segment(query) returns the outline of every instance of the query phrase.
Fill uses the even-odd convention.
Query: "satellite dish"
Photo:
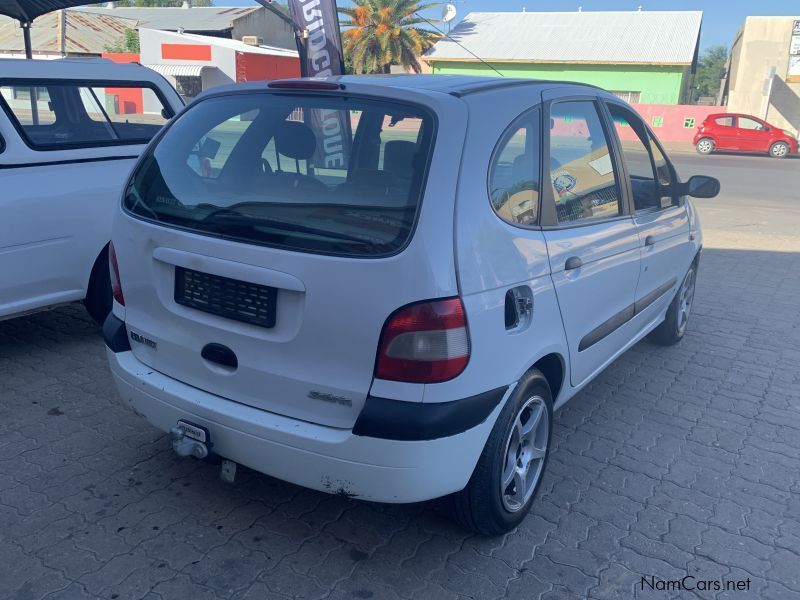
[[[443,6],[442,12],[442,21],[447,23],[451,21],[456,17],[457,11],[455,5],[448,3]]]

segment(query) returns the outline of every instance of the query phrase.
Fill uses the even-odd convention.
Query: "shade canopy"
[[[85,0],[0,0],[0,14],[5,15],[24,23],[30,23],[36,18],[41,15],[55,10],[90,4]]]

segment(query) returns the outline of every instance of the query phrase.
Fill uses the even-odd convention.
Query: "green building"
[[[685,101],[697,61],[702,11],[664,11],[600,12],[580,11],[576,12],[510,12],[470,13],[423,57],[434,73],[496,76],[523,77],[581,82],[596,85],[612,92],[629,102],[651,104],[678,104]]]

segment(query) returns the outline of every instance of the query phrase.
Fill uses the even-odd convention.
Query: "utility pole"
[[[57,26],[56,26],[58,50],[63,58],[66,54],[66,12],[63,8],[57,11]]]

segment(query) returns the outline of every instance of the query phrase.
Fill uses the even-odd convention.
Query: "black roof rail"
[[[516,78],[507,80],[495,79],[470,85],[458,90],[450,91],[450,95],[460,98],[473,93],[522,85],[539,84],[550,84],[573,85],[607,91],[600,87],[590,84],[578,82],[560,80],[528,79]]]

